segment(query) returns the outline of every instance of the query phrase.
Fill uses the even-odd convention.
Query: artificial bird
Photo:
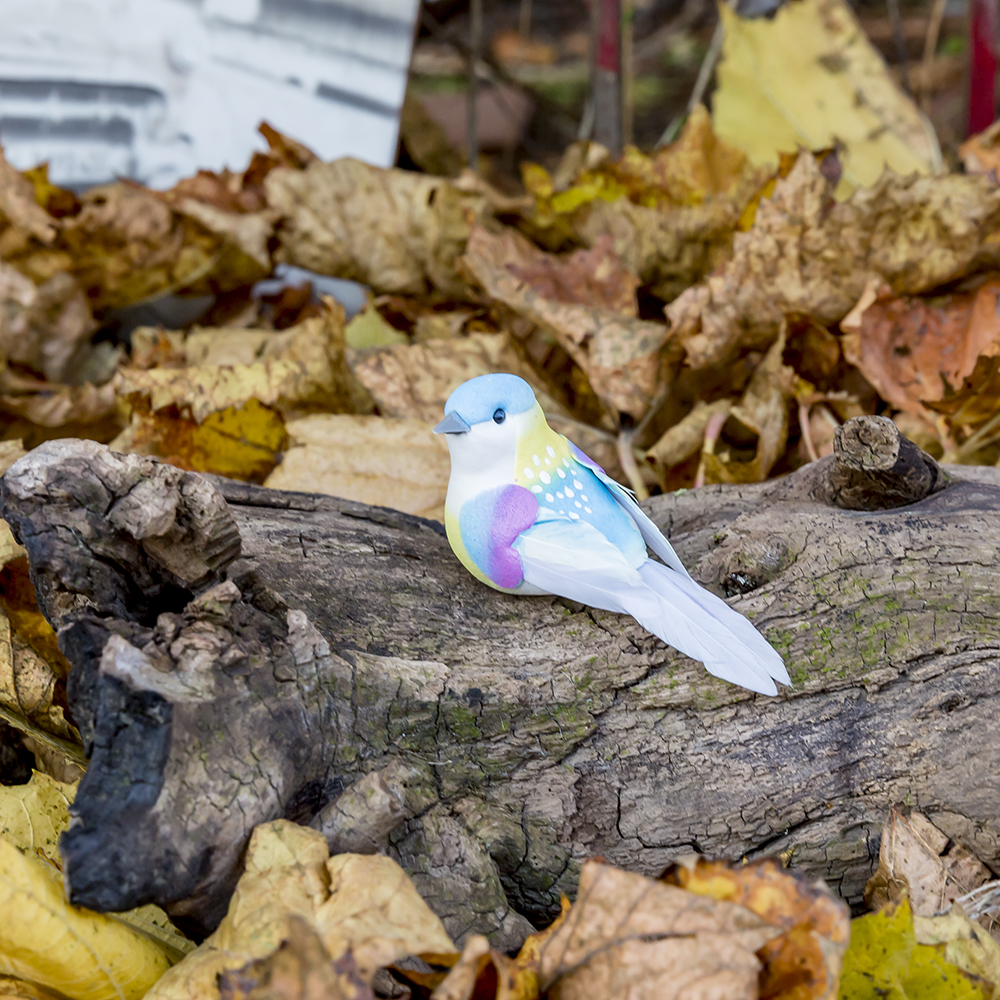
[[[616,482],[565,437],[551,430],[529,384],[515,375],[498,373],[476,377],[457,387],[445,404],[445,418],[433,431],[446,435],[452,464],[444,512],[447,537],[457,557],[474,576],[496,590],[519,595],[557,595],[600,609],[629,614],[649,631],[692,658],[701,661],[712,675],[764,694],[777,694],[775,683],[791,684],[781,658],[748,620],[692,579],[665,537],[639,507],[632,493]],[[663,562],[648,557],[647,545]]]

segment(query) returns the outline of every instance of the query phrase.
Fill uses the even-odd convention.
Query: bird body
[[[627,491],[563,436],[550,429],[528,383],[513,375],[495,374],[473,378],[456,389],[445,405],[445,419],[434,431],[447,435],[452,464],[445,507],[445,524],[449,542],[460,561],[478,579],[497,590],[520,595],[556,594],[595,607],[632,615],[645,628],[688,655],[703,662],[711,673],[761,693],[776,694],[774,680],[790,683],[782,661],[747,619],[693,581],[666,539]],[[647,545],[663,562],[648,558]]]

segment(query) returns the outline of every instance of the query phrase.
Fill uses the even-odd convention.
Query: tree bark
[[[656,498],[646,505],[697,580],[732,599],[783,655],[795,686],[776,697],[759,696],[717,680],[627,618],[551,598],[515,598],[486,589],[461,568],[437,523],[325,496],[288,493],[205,478],[79,440],[48,442],[14,465],[3,479],[3,513],[28,551],[38,597],[72,665],[70,703],[91,757],[62,846],[72,901],[106,911],[157,901],[195,932],[208,931],[223,915],[252,826],[283,815],[321,827],[336,850],[386,850],[402,862],[455,938],[476,930],[505,945],[552,915],[588,855],[651,874],[686,851],[733,858],[778,853],[857,903],[874,864],[882,818],[890,804],[912,804],[1000,871],[1000,733],[994,721],[1000,707],[1000,475],[993,469],[936,466],[873,417],[847,427],[837,453],[781,480],[745,487],[708,487]]]

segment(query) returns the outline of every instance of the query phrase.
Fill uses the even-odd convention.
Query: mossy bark
[[[407,866],[455,936],[478,930],[508,944],[554,913],[588,855],[651,874],[692,850],[724,858],[779,853],[857,902],[876,855],[881,820],[891,804],[912,804],[1000,871],[1000,810],[993,777],[1000,769],[1000,477],[995,470],[949,468],[920,502],[888,510],[845,510],[830,501],[831,457],[776,482],[744,487],[709,487],[654,499],[646,507],[698,580],[730,598],[783,654],[795,685],[771,699],[728,685],[652,637],[631,619],[551,598],[516,598],[490,591],[463,571],[437,524],[345,501],[213,480],[219,502],[206,499],[204,479],[82,441],[45,444],[12,468],[3,482],[4,514],[29,552],[36,589],[73,666],[72,706],[92,759],[73,808],[78,821],[63,844],[72,899],[114,911],[151,900],[164,904],[196,930],[210,928],[224,912],[252,826],[283,814],[322,827],[336,850],[387,850]],[[157,517],[120,516],[142,482],[159,481]]]

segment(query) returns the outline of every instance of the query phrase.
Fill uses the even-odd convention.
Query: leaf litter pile
[[[703,484],[761,482],[831,453],[837,427],[855,414],[883,412],[931,455],[948,462],[1000,465],[1000,192],[995,128],[961,148],[967,172],[944,172],[920,114],[893,87],[840,0],[801,0],[766,21],[745,22],[724,8],[726,43],[712,115],[696,106],[676,142],[649,155],[631,146],[617,160],[594,144],[571,145],[557,166],[522,163],[523,195],[503,195],[469,171],[454,178],[371,166],[349,159],[327,163],[264,124],[268,147],[242,172],[200,173],[161,193],[124,180],[77,195],[50,184],[45,166],[19,172],[0,157],[0,472],[44,439],[84,436],[184,467],[283,489],[316,491],[441,519],[449,467],[447,447],[430,433],[451,390],[471,376],[510,371],[530,381],[551,423],[641,496]],[[686,857],[655,879],[587,861],[575,901],[513,954],[498,952],[481,936],[454,943],[403,871],[388,858],[329,853],[320,833],[282,820],[256,828],[227,917],[205,942],[189,942],[157,907],[100,915],[65,903],[57,843],[85,761],[79,735],[65,712],[68,665],[35,601],[24,552],[0,521],[0,737],[5,773],[24,773],[0,792],[0,998],[428,998],[439,1000],[630,997],[747,1000],[1000,998],[1000,885],[974,854],[917,812],[889,814],[862,917],[773,858],[733,864]],[[371,293],[355,317],[305,283],[268,295],[258,289],[280,263],[362,283]],[[802,134],[820,103],[839,119]],[[163,301],[188,322],[150,323]]]

